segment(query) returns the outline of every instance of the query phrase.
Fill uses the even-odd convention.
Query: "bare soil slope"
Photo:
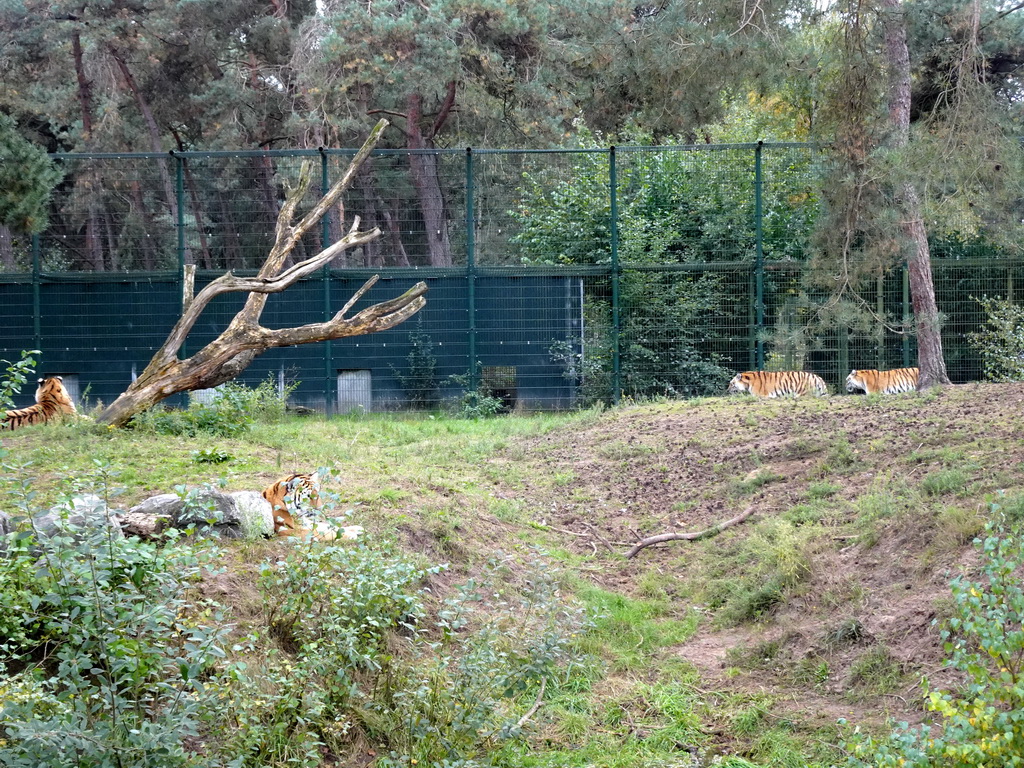
[[[844,716],[855,722],[887,716],[921,720],[920,675],[936,686],[952,683],[942,664],[940,625],[950,608],[949,577],[975,562],[971,542],[992,513],[990,501],[1006,490],[1003,508],[1024,515],[1024,384],[978,384],[950,387],[933,394],[767,401],[744,396],[621,408],[601,415],[582,427],[537,438],[500,461],[529,462],[534,468],[527,486],[505,491],[529,501],[536,515],[566,547],[588,561],[587,571],[602,587],[630,594],[663,593],[685,610],[716,593],[714,580],[731,579],[721,564],[776,516],[808,535],[801,539],[807,568],[753,620],[723,621],[710,603],[700,632],[677,651],[720,685],[770,692],[781,698],[783,708],[828,722]],[[676,541],[644,549],[631,561],[621,557],[639,538],[666,532],[700,531],[735,515],[753,504],[754,516],[704,543]]]

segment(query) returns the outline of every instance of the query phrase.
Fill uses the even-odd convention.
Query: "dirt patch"
[[[637,594],[643,577],[656,572],[663,583],[691,579],[688,542],[674,542],[645,549],[632,561],[619,557],[640,538],[660,533],[698,531],[725,520],[753,504],[756,515],[714,541],[732,545],[775,515],[800,523],[802,514],[816,515],[810,573],[759,621],[723,629],[712,620],[676,652],[719,686],[774,693],[780,712],[816,721],[845,717],[854,722],[877,722],[886,715],[913,722],[923,719],[920,680],[925,674],[934,688],[955,682],[944,665],[940,626],[950,602],[949,577],[976,563],[971,543],[988,510],[986,496],[1001,490],[1024,493],[1024,384],[974,384],[944,388],[940,393],[874,398],[852,397],[773,402],[739,397],[622,408],[574,429],[547,434],[525,445],[526,461],[535,462],[534,481],[518,492],[565,547],[594,560],[588,572],[601,587]],[[895,682],[882,692],[860,678],[868,663],[884,664]],[[772,656],[758,661],[758,651]]]

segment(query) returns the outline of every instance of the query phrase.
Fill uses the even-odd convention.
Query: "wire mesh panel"
[[[842,284],[816,234],[826,157],[810,144],[755,144],[675,147],[608,147],[561,151],[437,150],[375,152],[339,200],[303,237],[285,264],[303,261],[344,236],[358,215],[360,230],[380,229],[380,237],[339,254],[328,267],[268,300],[261,322],[274,329],[328,320],[375,273],[382,278],[349,312],[395,297],[421,279],[429,283],[426,306],[414,318],[389,331],[266,352],[240,378],[251,385],[269,379],[294,388],[293,400],[331,412],[359,409],[432,409],[480,395],[494,397],[503,409],[555,409],[635,398],[717,394],[735,371],[760,368],[812,370],[839,390],[850,368],[892,368],[916,364],[912,302],[906,267],[898,264],[858,285]],[[0,228],[0,359],[15,360],[24,349],[42,349],[41,371],[72,376],[90,400],[110,401],[143,369],[181,313],[186,265],[197,265],[196,292],[227,269],[253,275],[271,251],[281,208],[306,166],[311,184],[298,205],[298,221],[348,169],[354,150],[55,156],[66,174],[53,195],[49,229],[37,236]],[[945,231],[932,242],[934,280],[948,371],[957,383],[986,375],[975,335],[989,320],[983,297],[1021,301],[1024,262],[981,241],[966,231]],[[237,294],[218,297],[204,312],[181,353],[192,354],[224,330],[246,297]]]

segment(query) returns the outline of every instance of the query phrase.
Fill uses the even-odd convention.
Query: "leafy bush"
[[[1002,382],[1024,380],[1024,307],[1007,300],[992,298],[977,299],[987,314],[986,326],[976,332],[969,334],[972,346],[980,353],[986,377],[993,381]]]
[[[961,576],[951,582],[956,614],[943,632],[948,665],[965,674],[969,682],[963,690],[956,693],[935,690],[926,692],[926,708],[936,716],[937,724],[913,729],[905,723],[887,737],[875,738],[857,733],[848,746],[851,752],[849,766],[915,766],[933,768],[981,768],[985,766],[1024,765],[1024,669],[1020,663],[1024,655],[1024,590],[1019,575],[1024,563],[1024,542],[1018,532],[1009,532],[998,519],[987,524],[985,538],[974,541],[982,557],[981,580],[973,581]],[[991,508],[998,518],[998,505]]]
[[[731,375],[705,343],[706,330],[724,307],[729,292],[720,275],[648,271],[647,266],[693,262],[723,257],[721,251],[712,252],[710,243],[739,242],[738,231],[746,226],[741,204],[724,206],[721,200],[708,200],[700,173],[678,152],[631,155],[619,170],[619,259],[624,268],[619,277],[619,366],[622,395],[633,398],[662,396],[691,397],[722,393]],[[611,256],[609,157],[602,153],[579,154],[572,169],[548,168],[524,176],[517,207],[509,213],[521,226],[514,238],[524,263],[609,264]],[[584,407],[611,398],[613,362],[612,290],[609,281],[585,282],[583,337],[553,340],[551,356],[564,365],[566,377],[579,382]],[[579,134],[582,148],[598,148],[600,139],[583,129]],[[718,225],[730,234],[709,234]]]
[[[5,373],[0,378],[0,411],[14,408],[13,395],[21,391],[28,378],[35,371],[35,357],[40,354],[39,350],[21,351],[21,359],[12,363],[6,360],[0,360],[0,364],[6,365]]]
[[[407,395],[410,405],[419,409],[430,409],[436,407],[439,399],[438,389],[439,383],[437,376],[437,360],[433,350],[434,345],[430,336],[422,331],[422,317],[418,317],[415,331],[409,334],[410,351],[407,356],[408,373],[403,373],[392,365],[392,372]]]
[[[167,435],[182,435],[194,437],[198,434],[209,434],[226,437],[236,436],[245,432],[255,423],[278,421],[284,417],[288,397],[298,383],[292,383],[280,394],[272,376],[268,378],[254,388],[235,382],[229,382],[217,388],[210,404],[194,400],[186,410],[168,409],[159,406],[134,417],[132,421],[133,426]]]
[[[216,552],[212,549],[197,549],[170,538],[161,544],[124,538],[113,525],[85,526],[70,520],[71,499],[62,502],[55,535],[42,535],[32,520],[32,494],[26,482],[7,483],[16,510],[16,532],[6,536],[6,555],[0,559],[0,629],[5,639],[0,648],[0,764],[11,768],[45,766],[85,768],[200,765],[198,757],[189,745],[199,735],[202,712],[209,703],[203,680],[224,653],[225,628],[221,617],[213,610],[206,617],[208,626],[195,621],[207,609],[192,590]]]

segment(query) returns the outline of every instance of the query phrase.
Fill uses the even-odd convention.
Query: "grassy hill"
[[[457,693],[445,700],[446,718],[439,718],[424,732],[387,720],[413,690],[362,667],[349,681],[364,696],[333,705],[340,714],[336,734],[315,721],[307,730],[319,736],[304,764],[411,765],[415,739],[441,739],[437,720],[450,728],[468,709],[481,677],[500,667],[487,654],[518,633],[545,632],[566,647],[543,658],[558,663],[510,681],[498,705],[508,730],[464,747],[462,764],[503,766],[827,766],[844,760],[839,744],[854,726],[884,731],[887,718],[915,723],[924,719],[922,675],[933,688],[957,686],[957,677],[943,665],[942,623],[953,614],[949,579],[978,567],[973,541],[993,514],[994,504],[1012,522],[1024,520],[1024,384],[962,385],[926,395],[759,401],[746,397],[641,404],[568,415],[510,416],[476,421],[437,416],[293,417],[257,425],[237,437],[167,437],[142,430],[101,430],[85,425],[33,427],[1,438],[8,464],[31,463],[6,475],[31,478],[38,509],[54,502],[72,477],[84,486],[123,487],[119,507],[177,487],[222,482],[229,490],[258,490],[286,472],[337,468],[332,514],[368,528],[368,560],[339,555],[352,568],[390,569],[392,552],[418,570],[405,587],[427,587],[424,613],[373,652],[403,660],[402,672],[433,669],[423,680],[443,680]],[[206,575],[199,590],[231,629],[226,659],[279,671],[303,656],[302,628],[283,633],[275,622],[290,602],[267,598],[294,569],[295,541],[222,541],[218,575]],[[673,541],[643,549],[631,560],[624,555],[641,538],[665,532],[699,532],[751,508],[744,522],[701,541]],[[436,624],[470,578],[481,593],[471,619],[460,625]],[[418,632],[447,654],[443,664],[411,640]],[[279,705],[283,683],[267,673],[262,688]],[[376,706],[382,685],[407,692],[389,700],[391,708]],[[288,748],[245,764],[285,764]],[[282,744],[301,729],[293,723],[276,737]],[[198,733],[196,744],[216,742],[218,733]],[[265,714],[250,729],[277,727]]]

